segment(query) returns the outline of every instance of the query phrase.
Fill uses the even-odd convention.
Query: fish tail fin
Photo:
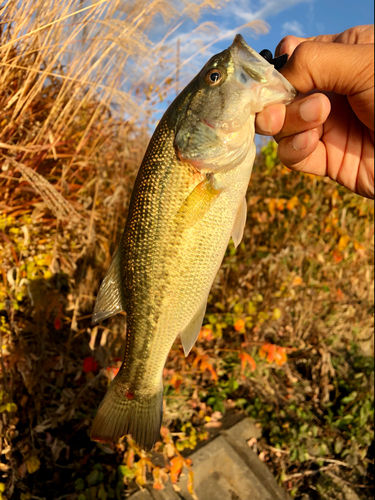
[[[163,387],[161,386],[159,391],[149,396],[143,396],[137,399],[137,395],[123,389],[123,385],[115,379],[111,384],[101,404],[95,417],[91,431],[91,439],[100,442],[105,442],[116,441],[124,435],[130,434],[137,444],[143,449],[147,451],[151,450],[155,443],[159,438],[162,419],[163,401]]]

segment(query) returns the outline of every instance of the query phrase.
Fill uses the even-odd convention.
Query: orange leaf
[[[245,325],[245,321],[243,319],[239,319],[235,322],[234,327],[234,329],[237,331],[242,331],[244,329]]]
[[[167,438],[168,436],[169,438],[169,429],[163,426],[162,426],[160,430],[160,433],[163,440]]]
[[[363,251],[364,250],[364,246],[360,243],[358,241],[354,241],[354,246],[355,250],[359,251]]]
[[[298,205],[299,201],[298,197],[297,196],[293,196],[288,202],[287,205],[287,209],[291,211],[292,210]]]
[[[197,368],[198,364],[201,362],[202,358],[202,357],[203,356],[197,355],[194,360],[192,364],[192,366],[193,368]]]
[[[249,354],[245,352],[241,352],[239,355],[239,357],[241,361],[241,374],[244,375],[246,366],[248,364],[250,365],[251,371],[255,371],[256,367],[256,364],[254,360]]]
[[[212,365],[212,364],[205,360],[201,362],[200,369],[203,371],[208,370],[211,374],[212,379],[215,381],[219,380],[216,372]]]
[[[302,284],[303,283],[303,279],[301,277],[297,276],[293,279],[292,286],[298,286]]]
[[[344,295],[341,289],[339,289],[341,288],[337,289],[336,294],[338,300],[342,300],[344,299]]]
[[[276,352],[276,345],[272,344],[269,344],[268,353],[266,360],[270,363],[271,363],[275,360]]]
[[[286,208],[285,207],[286,199],[281,198],[277,200],[277,210],[282,211]]]
[[[262,359],[266,358],[266,361],[270,363],[274,362],[280,366],[281,366],[287,362],[287,358],[286,349],[282,347],[274,345],[275,344],[265,343],[259,351],[259,355]]]
[[[159,490],[163,490],[165,488],[161,478],[160,469],[159,467],[154,467],[153,472],[154,483],[153,484],[153,489]]]
[[[204,340],[202,339],[209,341],[214,339],[214,337],[213,332],[211,328],[203,327],[200,331],[199,338],[200,340]]]
[[[130,448],[127,453],[126,465],[131,469],[134,463],[134,450],[131,448]]]
[[[268,206],[270,214],[272,215],[270,216],[274,216],[276,207],[276,201],[275,199],[271,199],[269,202]]]
[[[264,344],[259,350],[259,355],[261,359],[264,359],[266,357],[268,350],[267,352],[268,344]]]
[[[268,363],[269,362],[272,362],[274,358],[274,352],[276,347],[274,344],[266,343],[260,348],[259,353],[259,355],[262,359],[267,358]]]
[[[336,263],[340,263],[343,259],[343,256],[336,248],[333,252],[333,258]]]
[[[277,347],[276,349],[275,360],[276,364],[280,366],[284,365],[287,361],[287,355],[284,347]]]
[[[181,473],[183,468],[184,462],[183,458],[180,456],[175,456],[175,457],[171,459],[171,464],[170,475],[172,483],[177,483],[179,476]]]
[[[349,244],[351,240],[350,236],[348,235],[343,235],[345,236],[341,236],[338,244],[337,249],[339,252],[343,252],[347,247]]]
[[[179,388],[183,381],[183,379],[181,375],[180,374],[174,373],[169,383],[171,384],[176,391],[177,392],[179,392]]]
[[[194,490],[194,474],[192,470],[190,470],[188,476],[188,483],[187,485],[188,489],[189,494],[190,493],[194,500],[198,500],[198,498],[195,493]]]

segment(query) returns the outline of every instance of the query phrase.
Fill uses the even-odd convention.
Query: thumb
[[[286,64],[281,71],[284,77],[300,92],[305,94],[315,89],[326,92],[333,92],[347,96],[355,95],[373,88],[374,82],[374,53],[373,44],[353,45],[312,41],[304,41],[297,46]]]

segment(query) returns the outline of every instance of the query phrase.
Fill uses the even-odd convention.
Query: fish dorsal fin
[[[92,317],[92,324],[94,325],[100,321],[115,315],[120,312],[126,310],[122,291],[120,257],[121,253],[119,248],[117,250],[105,277],[100,287],[96,300],[94,310]]]
[[[189,323],[180,334],[181,341],[184,351],[186,357],[197,339],[200,332],[204,317],[206,309],[207,301],[207,296],[205,298],[192,319]]]
[[[239,245],[243,237],[244,228],[246,223],[247,213],[247,204],[245,196],[240,204],[237,214],[232,232],[232,237],[235,247]]]
[[[183,226],[184,229],[188,229],[192,227],[200,220],[204,217],[216,200],[222,191],[222,189],[215,189],[213,186],[211,177],[207,177],[198,184],[185,200],[176,214],[176,221]]]

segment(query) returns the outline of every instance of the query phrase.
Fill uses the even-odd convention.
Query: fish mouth
[[[261,94],[264,99],[286,104],[290,103],[297,95],[297,91],[286,79],[281,73],[276,70],[272,64],[265,60],[262,56],[249,46],[241,35],[237,33],[232,44],[229,49],[231,53],[234,64],[235,78],[246,88],[250,87],[254,88],[258,85],[262,87]]]

